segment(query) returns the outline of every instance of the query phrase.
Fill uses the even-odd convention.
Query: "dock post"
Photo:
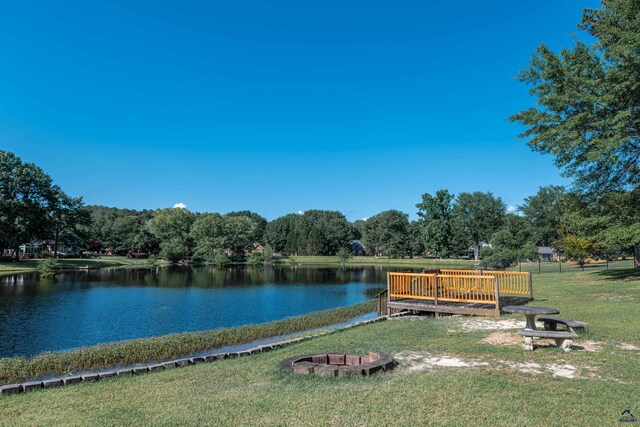
[[[391,288],[390,273],[391,272],[387,272],[387,293],[386,297],[387,299],[386,314],[388,317],[391,313],[391,309],[389,307],[389,306],[391,291],[390,286]]]
[[[434,305],[437,306],[438,304],[438,286],[439,278],[437,273],[435,273],[434,276]]]
[[[499,286],[498,277],[495,277],[494,282],[494,289],[495,303],[496,309],[495,307],[496,313],[496,317],[499,317],[501,313],[500,307],[499,292]]]

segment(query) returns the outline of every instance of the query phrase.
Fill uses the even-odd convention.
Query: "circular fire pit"
[[[280,363],[280,367],[283,371],[296,374],[315,374],[321,376],[329,376],[360,375],[369,376],[377,372],[393,368],[394,361],[392,357],[386,353],[380,352],[371,352],[367,355],[363,355],[343,353],[333,353],[295,356],[284,360]]]

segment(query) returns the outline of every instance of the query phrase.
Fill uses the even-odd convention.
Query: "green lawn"
[[[460,317],[398,319],[355,328],[311,340],[269,353],[133,377],[126,377],[0,398],[0,425],[390,425],[541,425],[550,426],[617,425],[621,411],[640,407],[640,272],[634,269],[597,272],[535,275],[534,282],[536,304],[557,307],[563,315],[591,323],[590,332],[574,343],[597,351],[578,350],[568,353],[549,347],[524,352],[521,343],[513,340],[515,329],[472,329],[480,325],[495,325],[495,319]],[[278,372],[279,360],[297,354],[336,351],[365,352],[373,349],[387,351],[401,361],[394,371],[369,378],[335,378],[299,377]],[[500,322],[513,320],[523,324],[521,316],[503,316]],[[445,362],[470,365],[461,367],[441,366]],[[500,345],[483,342],[488,337],[504,343]]]
[[[479,262],[462,259],[452,259],[412,258],[394,259],[386,257],[370,257],[358,256],[351,258],[345,265],[360,266],[385,266],[398,267],[421,268],[458,268],[467,269],[471,268]],[[342,265],[341,261],[335,256],[292,256],[282,259],[282,263],[290,263],[306,265],[310,265],[317,264],[331,266],[338,266]]]
[[[77,258],[79,259],[59,259],[60,267],[74,267],[87,266],[103,268],[106,267],[116,267],[142,265],[146,265],[147,260],[141,259],[129,259],[125,257],[115,256],[105,256],[101,258],[91,259]],[[5,274],[13,274],[17,273],[35,271],[37,267],[38,260],[22,260],[18,262],[8,262],[4,261],[0,262],[0,275]]]

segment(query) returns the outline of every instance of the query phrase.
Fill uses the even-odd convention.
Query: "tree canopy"
[[[417,204],[418,211],[418,215],[422,220],[422,230],[425,248],[439,257],[445,257],[450,256],[455,252],[453,215],[452,214],[454,195],[449,193],[448,190],[438,190],[434,196],[427,193],[423,194],[421,203]]]
[[[474,249],[474,258],[478,261],[480,254],[480,247],[483,242],[489,242],[491,236],[503,226],[506,212],[506,208],[504,203],[501,198],[495,198],[492,193],[473,192],[475,193],[461,193],[458,197],[456,203],[453,208],[452,213],[463,236],[467,239],[467,243]]]
[[[362,241],[366,248],[374,255],[385,255],[395,258],[403,257],[408,254],[411,248],[409,233],[409,224],[408,215],[397,210],[388,210],[373,216],[361,222]]]
[[[543,44],[538,47],[529,67],[519,74],[519,80],[531,86],[530,92],[535,98],[538,105],[515,114],[510,119],[525,126],[526,130],[520,136],[527,139],[531,148],[554,156],[556,164],[563,169],[565,175],[575,178],[576,187],[591,196],[599,196],[607,190],[637,188],[640,184],[640,51],[640,0],[604,0],[601,9],[586,9],[580,26],[594,41],[590,44],[575,38],[574,46],[556,53]]]

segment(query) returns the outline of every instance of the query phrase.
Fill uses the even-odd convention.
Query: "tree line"
[[[418,219],[410,222],[408,214],[397,210],[388,210],[352,223],[339,211],[315,210],[285,215],[270,222],[256,212],[242,211],[226,213],[195,213],[183,208],[148,210],[121,209],[101,206],[83,206],[82,199],[68,196],[36,165],[23,162],[12,153],[0,152],[0,207],[1,247],[15,248],[34,239],[49,239],[69,244],[76,244],[91,252],[108,252],[121,255],[143,252],[176,262],[193,257],[206,261],[221,257],[248,257],[260,245],[267,254],[321,256],[334,255],[343,250],[354,250],[354,241],[359,241],[369,255],[397,258],[429,255],[440,258],[465,257],[470,253],[472,258],[497,267],[505,267],[517,261],[537,258],[537,246],[555,246],[570,257],[581,262],[588,257],[610,257],[628,253],[640,233],[640,196],[637,191],[612,191],[595,203],[560,186],[543,187],[514,212],[508,212],[504,201],[490,193],[480,192],[453,194],[446,189],[424,194],[416,205]]]

